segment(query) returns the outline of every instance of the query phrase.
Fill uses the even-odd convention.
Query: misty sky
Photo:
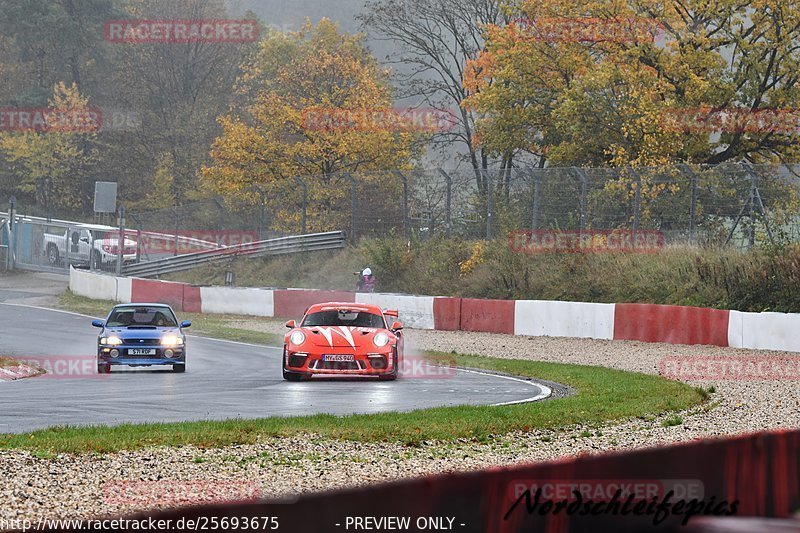
[[[292,31],[299,28],[305,19],[309,18],[315,23],[324,17],[339,21],[342,29],[351,32],[359,30],[355,16],[360,12],[365,0],[229,0],[232,10],[238,14],[250,9],[258,14],[267,25]]]

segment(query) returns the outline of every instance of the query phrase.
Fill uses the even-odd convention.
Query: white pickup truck
[[[115,264],[117,260],[119,237],[112,230],[83,227],[63,229],[63,233],[44,233],[42,247],[49,263],[54,266],[58,266],[65,262],[74,265],[88,265],[98,269]],[[123,259],[124,263],[136,262],[137,253],[137,242],[126,238],[124,242]]]

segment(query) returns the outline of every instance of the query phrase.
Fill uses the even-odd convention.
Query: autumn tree
[[[360,19],[364,25],[377,39],[387,41],[395,51],[385,59],[394,70],[394,81],[400,89],[399,96],[415,102],[421,100],[427,105],[443,111],[455,110],[457,127],[439,132],[430,139],[431,145],[445,150],[449,158],[453,157],[454,149],[464,154],[473,170],[478,189],[484,192],[486,187],[484,171],[490,168],[493,158],[499,159],[502,168],[511,167],[514,151],[499,153],[484,150],[485,146],[476,142],[476,121],[481,119],[479,108],[460,106],[470,94],[470,88],[464,85],[467,65],[479,55],[484,47],[484,32],[487,25],[503,25],[507,19],[498,0],[371,0],[366,3]]]
[[[16,191],[39,196],[40,203],[50,207],[80,212],[90,205],[94,186],[91,171],[97,160],[96,132],[100,125],[100,118],[89,104],[88,100],[80,95],[75,84],[68,86],[60,82],[55,87],[46,112],[30,117],[18,127],[0,133],[0,152],[17,178]],[[20,116],[14,120],[22,120]]]
[[[728,161],[783,162],[797,157],[797,142],[793,134],[771,128],[701,128],[690,132],[675,121],[684,111],[701,108],[742,111],[753,116],[764,110],[796,108],[800,97],[797,85],[800,8],[794,4],[775,1],[758,2],[758,7],[729,0],[718,2],[657,2],[650,0],[581,3],[573,0],[526,0],[509,5],[510,24],[487,27],[487,47],[466,69],[465,84],[472,93],[463,104],[487,117],[477,126],[479,142],[488,150],[499,152],[514,149],[540,151],[551,166],[643,167],[638,173],[624,172],[605,187],[606,199],[621,197],[630,204],[637,188],[641,188],[644,215],[663,220],[675,215],[675,199],[686,200],[685,188],[655,183],[668,163],[718,164]]]
[[[387,81],[387,74],[364,47],[363,36],[340,33],[336,24],[324,18],[316,27],[308,23],[298,32],[290,34],[272,32],[263,40],[257,53],[243,68],[245,74],[237,85],[232,112],[218,119],[223,132],[212,145],[211,155],[213,162],[202,170],[210,189],[230,200],[254,198],[253,186],[267,191],[270,197],[282,197],[273,207],[279,211],[278,222],[284,225],[297,222],[296,199],[289,196],[296,188],[294,176],[316,176],[319,182],[310,190],[315,208],[310,214],[309,229],[342,227],[348,213],[338,208],[350,189],[342,173],[359,171],[364,179],[383,180],[381,172],[371,179],[369,171],[406,168],[413,154],[411,146],[415,133],[391,125],[392,92]],[[394,177],[392,183],[376,184],[375,206],[389,194],[383,187],[397,187]]]
[[[797,148],[793,138],[770,131],[726,131],[716,138],[667,127],[670,113],[685,108],[743,109],[752,112],[768,109],[796,107],[800,96],[797,85],[799,53],[795,44],[800,36],[800,6],[778,1],[763,1],[754,12],[750,5],[730,0],[711,3],[698,1],[661,3],[652,0],[599,2],[529,0],[509,7],[514,24],[487,28],[488,45],[466,72],[467,87],[474,92],[464,104],[490,116],[478,129],[482,140],[495,150],[511,143],[525,150],[536,146],[547,152],[552,164],[573,164],[598,166],[651,165],[675,160],[712,164],[730,160],[779,161],[795,157]]]

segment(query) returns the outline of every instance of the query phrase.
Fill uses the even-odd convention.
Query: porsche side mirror
[[[104,328],[105,326],[104,322],[101,320],[93,320],[92,322],[92,326],[99,328]]]
[[[286,321],[285,325],[287,328],[292,329],[296,328],[296,322],[293,320],[291,320],[287,322]]]
[[[189,321],[183,321],[180,326],[182,328],[190,328],[192,325],[193,324]]]
[[[392,324],[391,329],[393,331],[399,331],[403,329],[404,327],[402,323],[398,321],[396,321]]]

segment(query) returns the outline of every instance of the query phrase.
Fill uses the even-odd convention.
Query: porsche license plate
[[[323,362],[354,362],[354,354],[332,354],[330,355],[323,355]]]
[[[156,349],[128,349],[128,356],[156,356]]]

